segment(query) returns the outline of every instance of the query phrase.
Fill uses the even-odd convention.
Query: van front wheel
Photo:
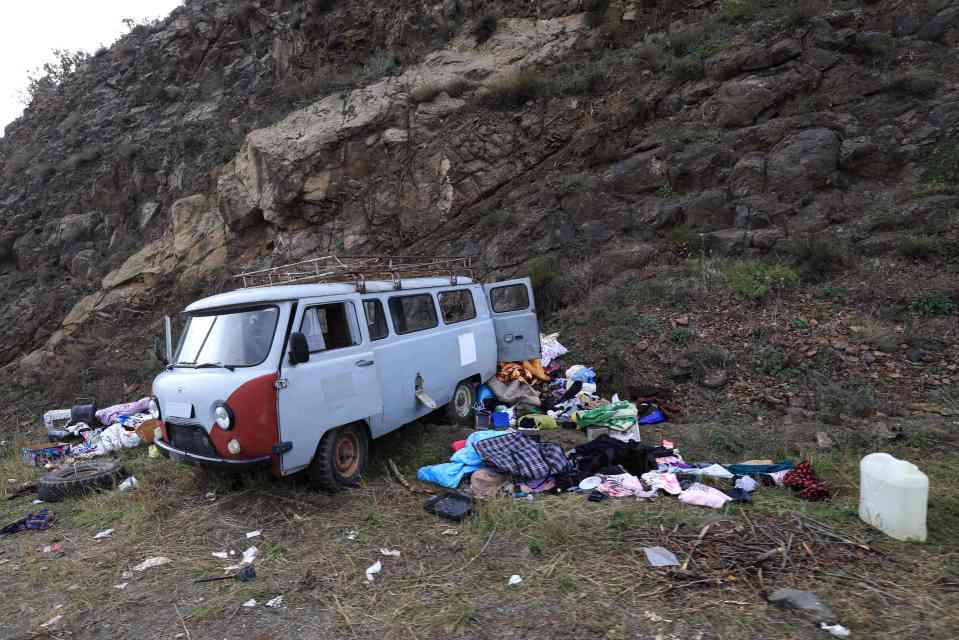
[[[309,468],[311,484],[321,490],[335,492],[347,487],[356,486],[360,481],[368,463],[369,451],[369,438],[365,429],[360,425],[348,425],[327,431],[322,438]]]
[[[476,388],[475,384],[469,381],[462,381],[457,386],[454,391],[451,399],[447,406],[447,414],[452,423],[471,427],[474,423],[473,407],[475,403],[476,395]]]

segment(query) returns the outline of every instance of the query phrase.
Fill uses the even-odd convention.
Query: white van
[[[153,393],[161,418],[155,441],[163,454],[176,461],[234,469],[268,465],[277,476],[308,469],[313,484],[328,491],[357,483],[367,466],[370,441],[417,419],[444,403],[452,420],[467,424],[472,420],[476,386],[496,374],[497,362],[540,358],[539,327],[529,278],[482,285],[463,275],[425,276],[423,266],[363,263],[365,270],[387,276],[369,280],[355,264],[324,270],[330,259],[322,258],[241,276],[249,284],[265,274],[267,286],[252,286],[198,300],[185,309],[186,322],[176,352],[172,353],[168,321],[165,371],[154,379]],[[352,282],[321,282],[346,275]],[[296,283],[268,285],[282,279]]]

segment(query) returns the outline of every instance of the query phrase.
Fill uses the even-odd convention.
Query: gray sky
[[[22,113],[23,107],[21,95],[27,83],[27,74],[53,58],[51,51],[55,49],[83,50],[92,53],[102,44],[109,46],[127,30],[121,20],[128,18],[138,21],[167,16],[172,9],[181,4],[183,0],[3,0],[0,9],[0,136],[6,125]]]

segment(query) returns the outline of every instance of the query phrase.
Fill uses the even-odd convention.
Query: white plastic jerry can
[[[859,515],[864,522],[899,540],[924,542],[927,537],[927,508],[929,484],[928,477],[912,463],[898,459],[887,453],[873,453],[864,457],[860,462],[861,478]]]

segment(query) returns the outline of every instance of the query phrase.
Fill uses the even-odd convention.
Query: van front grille
[[[189,453],[211,457],[219,457],[206,431],[196,420],[175,419],[166,421],[166,430],[170,445],[175,449]]]

